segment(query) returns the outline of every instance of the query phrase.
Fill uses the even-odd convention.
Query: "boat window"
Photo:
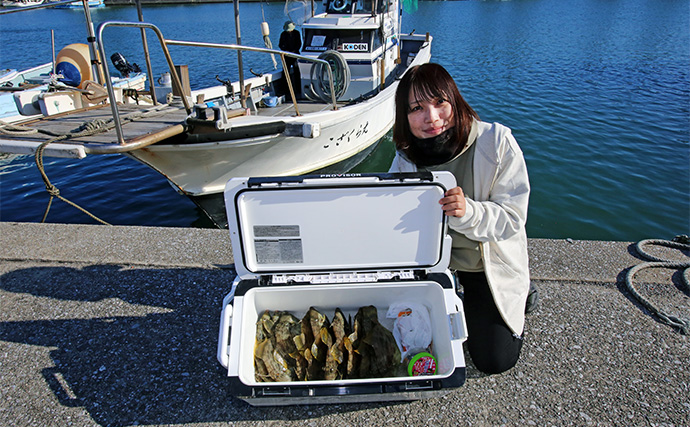
[[[376,1],[377,13],[385,13],[389,4],[388,0],[327,0],[326,12],[334,14],[355,14],[353,13],[364,14],[371,13],[372,9],[372,3]]]
[[[380,47],[382,46],[382,42],[383,38],[382,35],[382,31],[380,28],[373,34],[372,51],[374,51]]]
[[[305,32],[303,52],[316,52],[330,50],[335,50],[343,52],[371,52],[381,45],[380,36],[374,37],[375,32],[371,30],[344,30],[316,29],[306,29]]]

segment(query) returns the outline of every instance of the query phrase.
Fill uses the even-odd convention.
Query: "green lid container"
[[[411,376],[434,375],[436,371],[437,362],[433,355],[427,352],[420,352],[413,356],[408,364],[408,375]]]

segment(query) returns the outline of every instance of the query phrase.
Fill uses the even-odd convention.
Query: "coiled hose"
[[[690,320],[669,314],[663,311],[646,298],[640,294],[633,284],[633,279],[636,273],[645,268],[664,268],[679,269],[683,270],[682,277],[682,281],[686,292],[690,291],[690,282],[688,278],[688,272],[690,269],[690,262],[676,262],[660,258],[647,253],[642,246],[653,244],[686,251],[690,250],[690,238],[685,235],[680,235],[675,237],[672,241],[653,239],[642,240],[635,245],[636,250],[640,256],[648,260],[631,268],[626,275],[625,280],[626,286],[628,290],[637,300],[663,323],[668,325],[678,330],[681,334],[686,335],[690,334]]]
[[[350,69],[345,58],[338,52],[334,50],[328,50],[319,55],[318,59],[326,60],[330,65],[330,68],[333,75],[333,81],[335,97],[337,99],[344,95],[349,87],[351,76]],[[329,79],[328,71],[323,63],[316,63],[311,69],[310,78],[312,83],[311,88],[312,92],[321,100],[327,103],[332,101],[331,90]]]

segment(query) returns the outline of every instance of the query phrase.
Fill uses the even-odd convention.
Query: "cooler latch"
[[[415,280],[415,273],[411,270],[403,270],[401,271],[365,272],[335,273],[323,274],[296,274],[274,275],[271,278],[272,284],[294,284],[299,283],[322,284],[353,283],[360,283],[399,280]]]
[[[404,383],[403,388],[406,391],[413,391],[430,390],[434,390],[435,386],[433,381],[421,381],[417,382],[408,382]]]
[[[267,397],[269,396],[274,397],[288,397],[292,394],[290,388],[288,387],[277,388],[273,387],[260,388],[254,389],[254,394],[258,397],[264,396]]]

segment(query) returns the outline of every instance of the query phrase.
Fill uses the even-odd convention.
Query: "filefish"
[[[359,355],[359,361],[355,356],[352,371],[347,373],[352,377],[365,378],[375,378],[391,376],[395,376],[400,364],[400,353],[393,334],[379,323],[376,306],[366,306],[359,309],[355,317],[354,326],[355,332],[348,337],[350,342],[349,346]],[[348,371],[350,368],[350,364],[348,359]]]
[[[274,348],[273,339],[269,339],[263,347],[263,350],[261,358],[265,365],[271,380],[280,382],[293,381],[295,378],[294,369],[291,369],[283,354]]]
[[[308,347],[304,350],[304,355],[307,362],[306,380],[317,380],[323,378],[323,370],[326,359],[326,355],[328,348],[324,342],[321,332],[322,328],[329,328],[329,319],[313,307],[310,307],[302,320],[303,330],[307,338]]]
[[[258,382],[273,381],[268,371],[266,364],[263,359],[265,347],[269,339],[274,323],[278,320],[280,313],[276,311],[274,312],[267,310],[257,319],[256,328],[254,354],[255,380]]]
[[[378,322],[377,308],[373,306],[360,307],[352,323],[338,307],[331,323],[326,316],[312,306],[301,320],[288,312],[266,311],[260,316],[256,324],[256,337],[254,351],[255,380],[260,381],[269,381],[336,380],[354,378],[372,378],[394,376],[400,364],[400,353],[392,333]]]
[[[349,333],[351,328],[342,311],[337,307],[331,324],[330,331],[326,330],[329,336],[327,341],[328,349],[324,371],[324,379],[329,380],[338,380],[343,378],[346,372],[347,358],[344,340]],[[324,333],[323,327],[321,332]]]
[[[306,361],[297,351],[293,340],[293,336],[300,333],[300,321],[294,316],[287,312],[271,311],[266,310],[259,318],[256,325],[256,336],[254,352],[255,379],[260,382],[269,381],[295,381],[300,374],[304,378],[303,372],[306,368]]]

